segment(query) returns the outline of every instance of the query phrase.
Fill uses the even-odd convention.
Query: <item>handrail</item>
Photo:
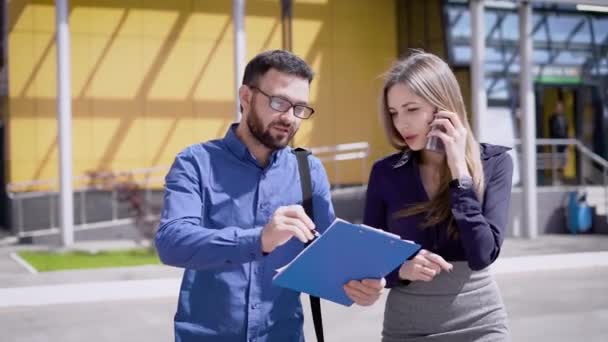
[[[588,165],[582,162],[585,158],[590,161],[592,161],[599,166],[602,176],[602,181],[600,182],[604,192],[604,213],[607,217],[607,223],[608,221],[608,161],[601,156],[595,153],[581,142],[579,139],[536,139],[535,142],[536,146],[552,146],[551,155],[554,162],[555,148],[557,146],[574,146],[580,153],[582,157],[581,160],[581,169]],[[581,180],[581,186],[585,186],[587,181],[584,170],[581,170],[582,175]],[[556,169],[555,163],[551,163],[551,168],[554,179],[555,179]],[[515,146],[521,146],[521,141],[518,139],[515,140]]]
[[[323,160],[338,161],[367,158],[369,155],[370,146],[368,142],[356,142],[326,146],[313,147],[309,148],[312,153],[319,156],[319,159]],[[117,177],[135,175],[149,174],[160,171],[168,170],[169,165],[162,165],[145,168],[139,168],[114,172],[110,171],[102,171],[96,172],[97,177],[102,176]],[[52,187],[57,185],[60,182],[56,179],[48,180],[33,180],[7,183],[6,188],[8,193],[16,192],[20,189],[35,187],[46,186]],[[74,177],[73,179],[75,182],[92,180],[90,174],[82,174]],[[332,156],[324,156],[324,154],[336,153]],[[76,189],[78,190],[87,188],[86,186]]]
[[[109,223],[115,223],[122,222],[125,218],[119,217],[118,192],[114,182],[122,177],[128,177],[129,182],[142,186],[144,199],[147,204],[152,195],[151,189],[145,185],[162,181],[163,177],[152,177],[153,173],[167,171],[170,167],[163,165],[146,168],[140,168],[124,171],[113,172],[109,171],[102,171],[78,175],[73,178],[74,182],[83,182],[82,186],[74,188],[75,199],[80,206],[74,210],[79,220],[79,224],[75,226],[74,230],[82,230],[105,226]],[[7,193],[10,199],[15,202],[15,224],[17,236],[23,237],[55,232],[58,224],[56,218],[57,201],[56,197],[58,180],[32,180],[30,181],[14,182],[7,185]],[[366,172],[367,160],[369,156],[370,146],[366,141],[329,146],[313,147],[309,149],[322,161],[333,162],[334,176],[338,175],[338,163],[341,161],[362,159],[362,172]],[[89,192],[100,188],[90,184],[102,184],[101,188],[111,191],[111,213],[105,221],[90,222],[91,217],[87,209],[87,196],[91,196]],[[27,214],[23,200],[39,198],[48,200],[48,227],[41,227],[34,230],[27,226],[26,222]],[[29,189],[44,187],[50,190],[43,191],[27,191]],[[133,177],[143,175],[143,181]],[[108,183],[104,183],[107,179]],[[18,191],[22,189],[26,191]]]
[[[121,177],[125,176],[148,175],[158,171],[168,170],[168,166],[153,166],[155,167],[143,168],[139,168],[130,170],[113,172],[111,171],[102,171],[96,172],[96,177],[102,177],[106,176],[111,177]],[[39,187],[46,186],[50,188],[57,187],[59,180],[55,179],[51,180],[34,180],[15,182],[8,183],[6,186],[7,193],[17,192],[21,189],[26,189],[34,187]],[[94,177],[89,174],[83,174],[72,177],[74,182],[84,182],[89,181]],[[87,189],[89,186],[85,186],[74,189],[77,190]],[[57,192],[55,191],[42,191],[45,192]]]
[[[576,139],[543,139],[536,139],[536,145],[570,146],[572,145],[576,146],[579,150],[588,157],[608,170],[608,161],[591,150],[583,144],[580,140]],[[521,140],[516,138],[515,143],[517,145],[521,144]]]

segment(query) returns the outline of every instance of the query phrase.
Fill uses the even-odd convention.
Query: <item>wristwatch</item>
[[[468,189],[472,188],[473,184],[473,179],[469,176],[465,176],[463,177],[458,178],[451,180],[448,184],[449,188],[456,189]]]

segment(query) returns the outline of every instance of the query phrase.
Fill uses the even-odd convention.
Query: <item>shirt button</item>
[[[260,304],[253,304],[252,303],[251,308],[255,310],[256,309],[258,309],[259,305]]]

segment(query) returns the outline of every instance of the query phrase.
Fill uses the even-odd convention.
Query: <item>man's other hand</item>
[[[274,213],[271,218],[262,231],[262,252],[269,253],[279,246],[283,245],[294,236],[304,243],[314,239],[313,231],[315,228],[313,221],[307,216],[302,206],[298,205],[292,205],[278,208]]]

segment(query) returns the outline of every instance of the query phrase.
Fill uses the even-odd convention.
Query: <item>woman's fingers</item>
[[[420,274],[431,277],[431,278],[435,277],[438,273],[438,272],[431,268],[426,266],[420,265],[415,265],[417,266],[417,270]]]
[[[444,117],[445,118],[449,119],[449,120],[456,129],[456,130],[460,131],[464,127],[457,114],[452,112],[446,111],[438,111],[435,115],[435,117],[440,118]]]
[[[442,269],[447,271],[451,271],[453,269],[453,265],[452,264],[447,262],[445,259],[438,255],[433,253],[429,253],[431,254],[426,255],[426,258],[431,261]]]
[[[438,127],[443,128],[444,132],[451,136],[453,136],[456,134],[456,130],[452,123],[449,119],[445,118],[436,118],[431,124],[432,127]]]
[[[439,255],[423,249],[417,254],[416,258],[420,257],[424,259],[424,261],[421,260],[420,263],[427,267],[430,267],[437,270],[438,267],[440,272],[440,270],[450,271],[453,269],[453,265],[447,262],[444,258]]]

